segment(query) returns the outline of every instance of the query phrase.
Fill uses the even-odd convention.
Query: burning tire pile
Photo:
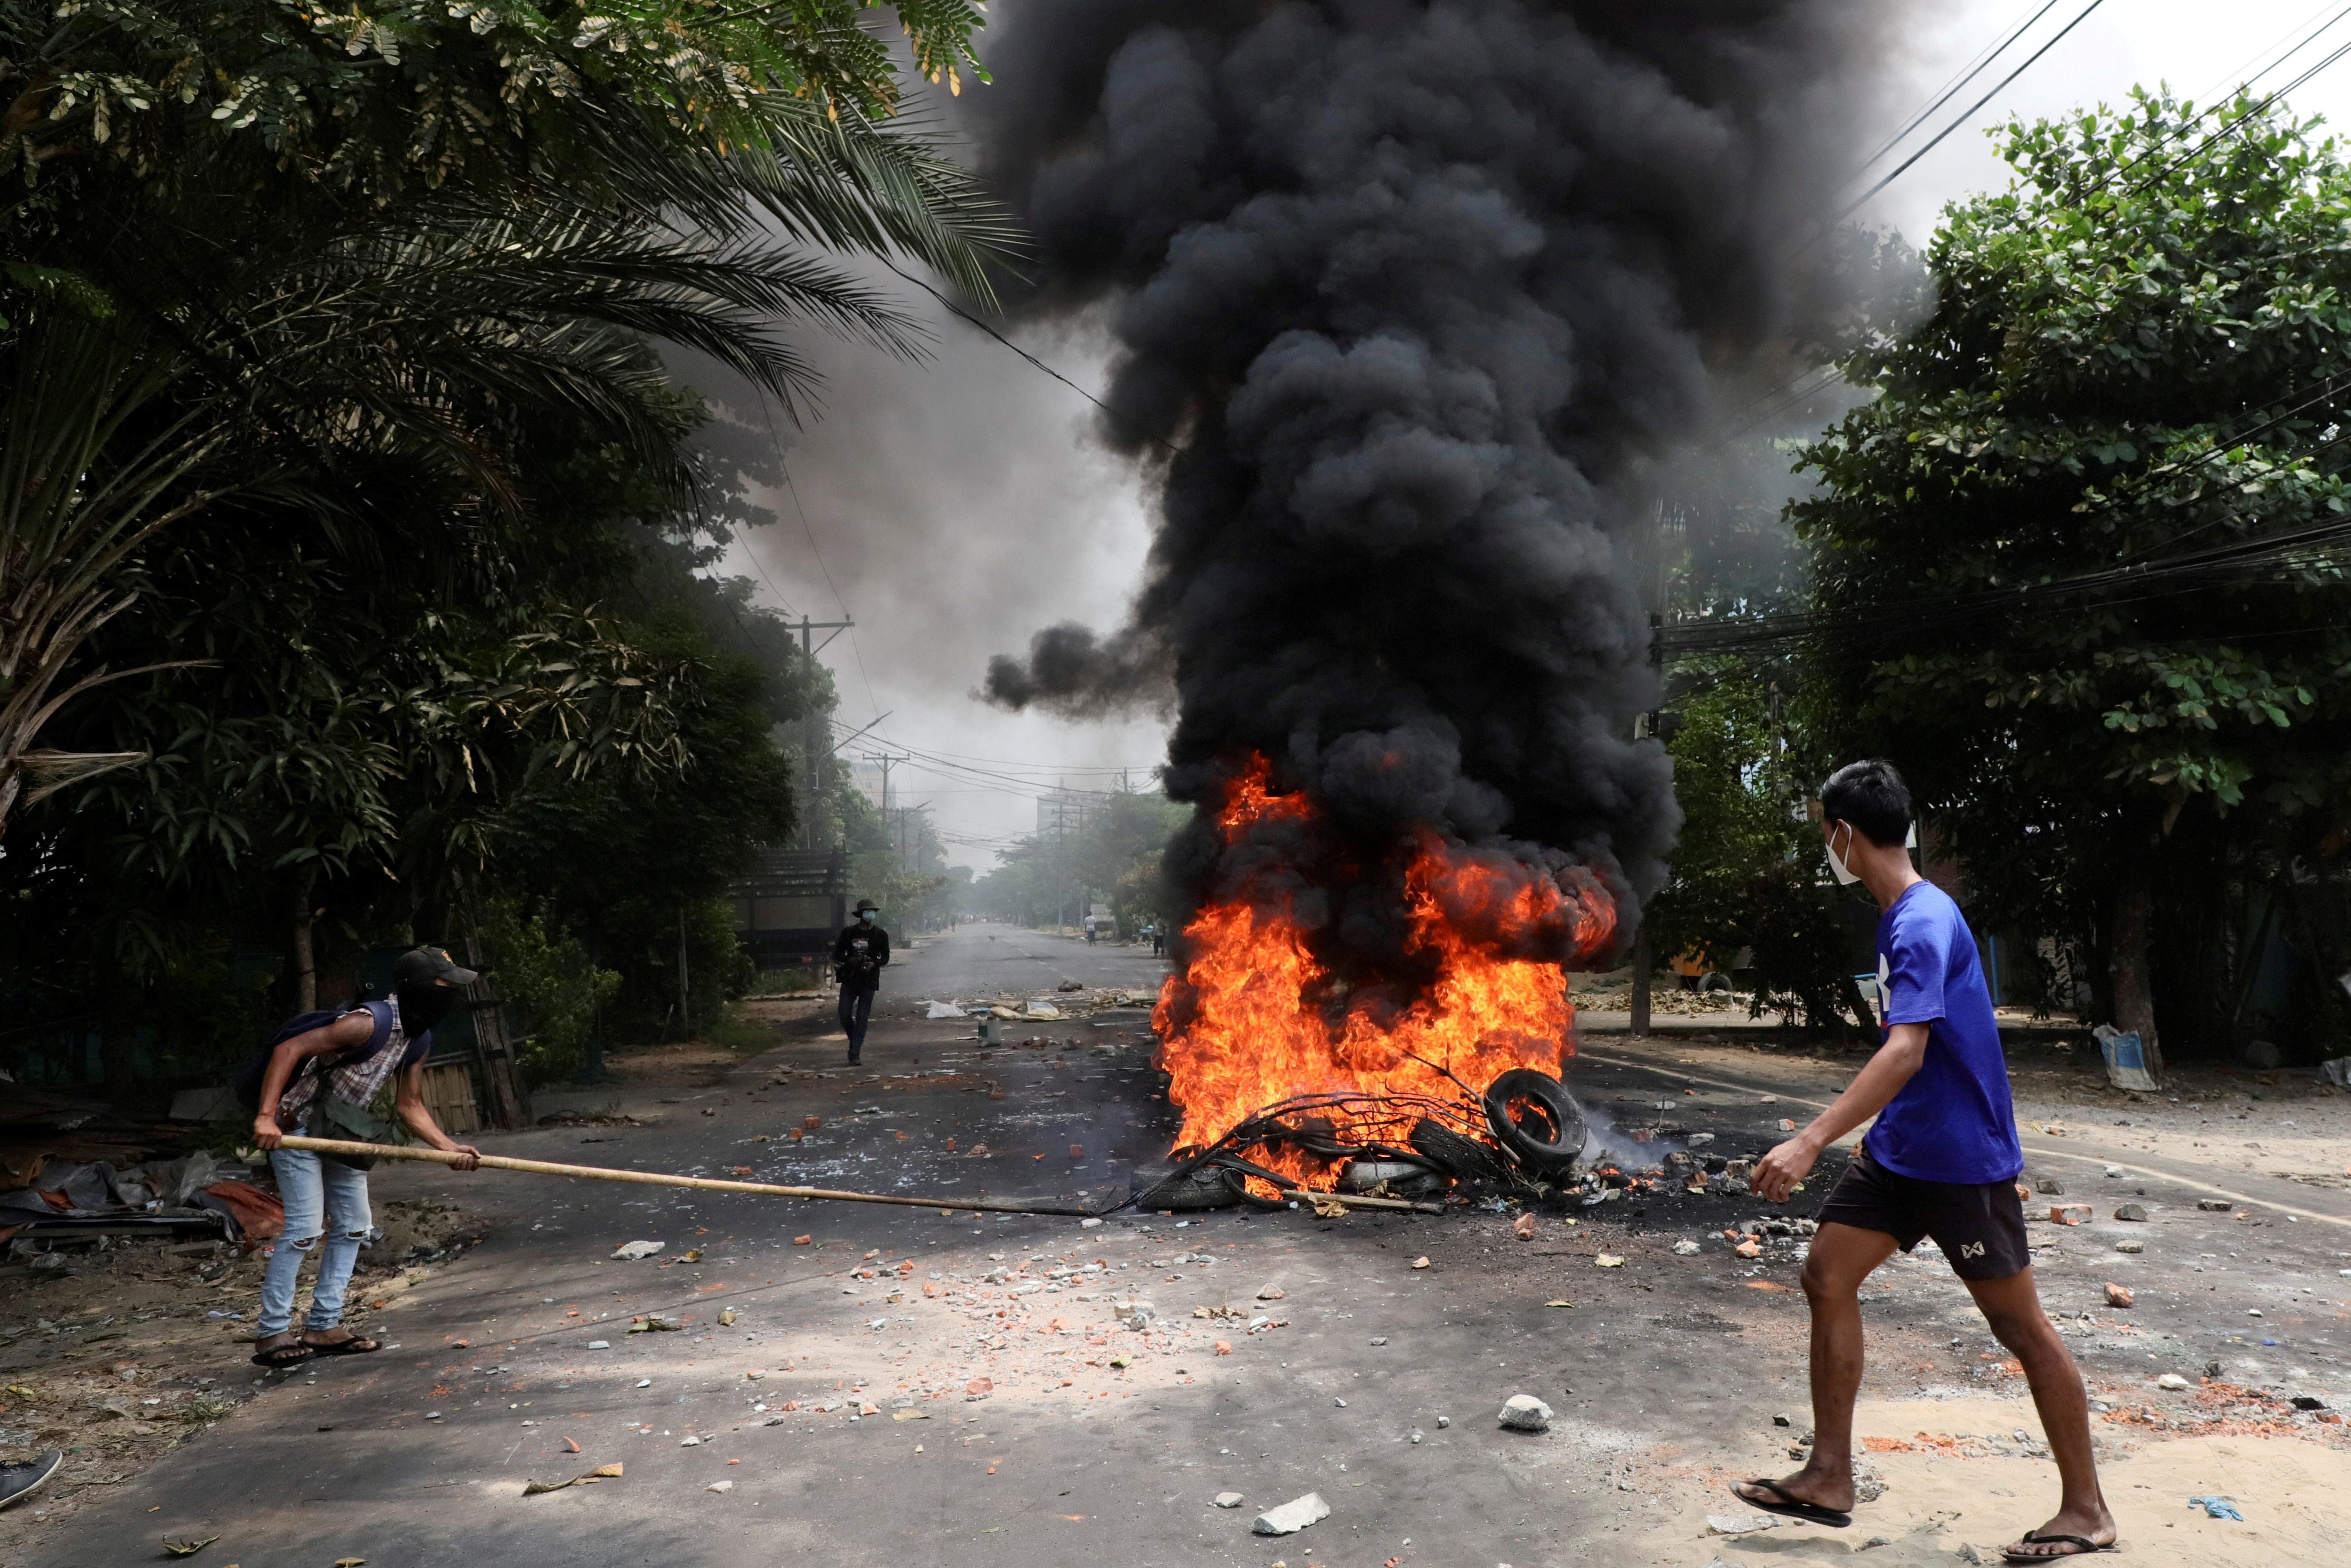
[[[1504,1196],[1533,1200],[1563,1198],[1581,1186],[1586,1171],[1597,1181],[1597,1145],[1575,1100],[1556,1079],[1531,1069],[1513,1069],[1498,1076],[1480,1096],[1452,1101],[1414,1094],[1303,1096],[1269,1108],[1240,1124],[1209,1147],[1193,1152],[1172,1169],[1137,1172],[1134,1202],[1142,1208],[1171,1211],[1253,1204],[1272,1208],[1288,1206],[1302,1164],[1319,1164],[1328,1180],[1311,1182],[1342,1195],[1405,1199]],[[1350,1138],[1341,1127],[1401,1123],[1409,1125],[1401,1142]]]

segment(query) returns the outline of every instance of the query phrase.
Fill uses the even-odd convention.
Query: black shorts
[[[1821,1225],[1839,1224],[1892,1236],[1905,1253],[1913,1249],[1923,1237],[1933,1237],[1956,1274],[1964,1281],[2007,1279],[2031,1265],[2022,1205],[2013,1179],[1984,1183],[1939,1183],[1904,1176],[1889,1172],[1857,1149],[1846,1170],[1827,1198],[1816,1218]]]

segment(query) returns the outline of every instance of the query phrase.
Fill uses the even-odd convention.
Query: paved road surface
[[[438,1192],[500,1215],[492,1238],[376,1321],[399,1346],[371,1358],[316,1362],[30,1546],[39,1568],[110,1568],[154,1558],[162,1533],[221,1536],[197,1564],[319,1568],[349,1556],[378,1568],[478,1568],[485,1563],[743,1568],[782,1562],[1000,1568],[1217,1564],[1705,1563],[1708,1465],[1766,1466],[1785,1438],[1767,1415],[1804,1406],[1793,1243],[1741,1260],[1719,1231],[1767,1209],[1750,1198],[1628,1198],[1517,1242],[1500,1214],[1431,1218],[1222,1213],[1195,1223],[1124,1212],[1104,1223],[831,1205],[405,1168],[378,1171],[378,1198]],[[1162,1155],[1173,1117],[1155,1093],[1142,1011],[1050,1026],[1051,1045],[979,1051],[967,1025],[905,1017],[914,998],[1088,984],[1149,987],[1159,969],[1142,953],[983,925],[932,939],[891,969],[862,1070],[843,1070],[837,1039],[790,1038],[702,1093],[643,1111],[658,1126],[544,1128],[482,1139],[495,1153],[935,1195],[1123,1198],[1134,1166]],[[1768,1146],[1782,1110],[1743,1085],[1620,1042],[1575,1063],[1573,1087],[1618,1120],[1706,1130],[1730,1155]],[[1908,1264],[1872,1318],[1876,1377],[1980,1387],[1990,1343],[1956,1285],[1932,1268]],[[2151,1367],[2199,1364],[2213,1336],[2242,1333],[2234,1305],[2196,1297],[2169,1325],[2182,1334],[2083,1346],[2096,1375],[2143,1383]],[[1301,1537],[1271,1542],[1249,1534],[1256,1512],[1313,1490],[1334,1511]],[[1550,1400],[1560,1422],[1541,1437],[1499,1432],[1493,1414],[1520,1391]],[[2265,1230],[2263,1244],[2319,1273],[2340,1229]],[[2099,1258],[2061,1270],[2051,1255],[2053,1309],[2098,1288]],[[527,1498],[521,1486],[617,1461],[623,1479]],[[2005,1498],[1984,1537],[2037,1522],[2037,1498]],[[661,1239],[668,1261],[609,1262],[616,1244]],[[1116,1326],[1127,1299],[1156,1304],[1151,1330]],[[2193,1190],[2149,1181],[2150,1202],[2192,1209]],[[1929,1555],[1881,1550],[1874,1562],[1949,1562],[1949,1539]],[[679,1333],[626,1333],[645,1313],[683,1322]],[[1669,1250],[1681,1237],[1708,1239],[1695,1258]]]

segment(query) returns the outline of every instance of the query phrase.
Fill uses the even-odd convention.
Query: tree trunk
[[[315,917],[310,900],[314,878],[306,875],[297,887],[293,914],[291,951],[294,985],[294,1011],[298,1014],[314,1010],[317,1006],[317,980],[313,938]]]
[[[2142,861],[2126,871],[2116,898],[2107,946],[2116,1026],[2119,1030],[2139,1033],[2147,1074],[2160,1083],[2163,1077],[2163,1061],[2157,1033],[2149,967],[2154,895],[2151,873]]]
[[[682,1033],[686,1038],[691,1038],[693,1033],[685,906],[681,903],[678,917],[677,978],[679,991],[679,1011]]]
[[[104,1087],[110,1097],[120,1099],[129,1096],[135,1087],[132,1030],[125,1017],[123,979],[118,953],[110,940],[99,966],[99,1024]]]

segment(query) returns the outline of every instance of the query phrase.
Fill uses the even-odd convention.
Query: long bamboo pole
[[[478,1159],[481,1166],[525,1173],[820,1200],[857,1202],[935,1209],[1094,1218],[1104,1212],[1081,1207],[1025,1203],[1012,1200],[924,1197],[864,1193],[538,1161],[483,1154]],[[390,1145],[289,1134],[282,1138],[282,1146],[313,1152],[453,1164],[465,1157],[455,1153],[415,1145]],[[1439,1205],[1356,1195],[1294,1190],[1281,1193],[1291,1201],[1343,1204],[1353,1207],[1441,1214]]]
[[[883,1195],[554,1163],[483,1154],[478,1162],[485,1167],[542,1175],[820,1200],[846,1201],[924,1208],[1093,1218],[1097,1211],[1081,1207],[1037,1204],[998,1199]],[[453,1164],[465,1156],[434,1148],[315,1138],[290,1134],[282,1139],[283,1146],[316,1152]]]

